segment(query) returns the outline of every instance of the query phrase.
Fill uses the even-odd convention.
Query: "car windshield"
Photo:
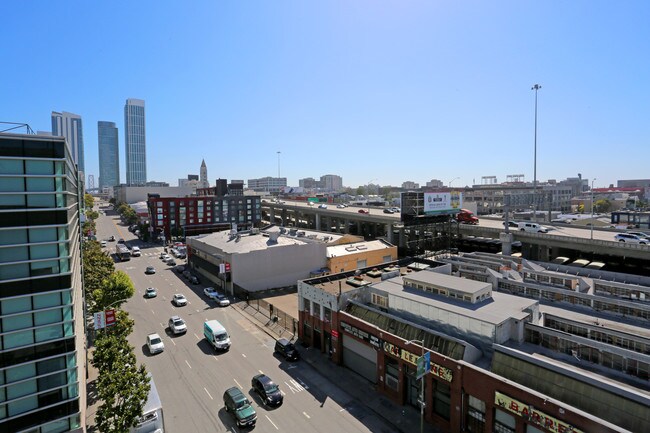
[[[155,292],[155,289],[151,288],[147,289],[147,292]]]
[[[271,382],[266,384],[265,383],[264,389],[266,393],[275,393],[279,391],[279,388],[275,383]]]
[[[185,324],[185,323],[182,319],[178,319],[174,321],[174,325],[177,326],[181,326]]]
[[[248,400],[249,399],[244,398],[236,403],[236,407],[238,410],[243,408],[249,405],[250,404]]]
[[[228,334],[224,332],[224,333],[216,335],[216,341],[226,341],[224,340],[228,339]]]
[[[152,346],[154,344],[159,344],[161,343],[161,339],[159,338],[152,338],[151,341]]]

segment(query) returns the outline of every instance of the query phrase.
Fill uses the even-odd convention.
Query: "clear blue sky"
[[[573,0],[569,1],[250,1],[246,2],[180,1],[10,1],[2,5],[0,88],[0,121],[28,122],[34,130],[51,130],[50,111],[70,111],[83,116],[86,172],[98,179],[97,120],[115,121],[119,128],[121,176],[125,180],[123,106],[128,97],[146,100],[148,180],[161,180],[176,185],[178,178],[197,173],[204,157],[212,184],[216,178],[245,179],[277,175],[280,150],[280,173],[294,187],[300,178],[340,174],[346,187],[366,184],[397,185],[409,180],[423,184],[434,178],[458,186],[481,182],[481,176],[497,176],[499,183],[511,174],[524,174],[527,181],[533,181],[534,93],[530,86],[539,82],[537,179],[596,178],[595,186],[606,186],[618,179],[650,178],[650,1]]]

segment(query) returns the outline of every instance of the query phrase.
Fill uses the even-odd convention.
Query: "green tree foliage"
[[[115,269],[113,259],[102,251],[99,243],[95,241],[87,241],[82,243],[82,254],[84,270],[83,276],[86,295],[86,301],[90,311],[99,311],[94,309],[95,301],[93,295],[94,291],[99,290],[103,287],[103,282],[108,279]]]
[[[138,420],[142,415],[150,388],[149,378],[144,365],[137,366],[133,347],[127,342],[126,335],[110,332],[101,334],[96,341],[96,345],[91,363],[99,372],[97,387],[98,398],[103,402],[98,408],[95,421],[100,432],[107,433],[127,433],[130,427],[135,426]]]
[[[93,304],[91,307],[91,312],[95,312],[102,311],[110,306],[118,308],[127,300],[133,296],[135,292],[135,288],[128,274],[122,271],[115,271],[102,281],[101,286],[92,291]]]
[[[95,234],[96,232],[96,225],[95,221],[91,219],[87,219],[83,224],[82,227],[82,231],[84,236],[88,236],[90,234]]]
[[[606,199],[599,199],[601,200],[597,200],[594,204],[594,211],[597,212],[602,213],[606,213],[610,211],[612,206],[610,201]]]
[[[90,209],[92,209],[94,205],[94,198],[91,194],[85,193],[84,196],[84,202],[85,208]]]
[[[90,220],[94,221],[98,219],[99,215],[100,214],[96,211],[92,210],[87,210],[86,213],[86,217]]]
[[[113,205],[116,203],[116,199],[114,197],[109,199],[109,203]]]
[[[123,215],[126,210],[131,208],[125,203],[123,203],[119,205],[119,207],[115,210],[119,213],[117,214]]]

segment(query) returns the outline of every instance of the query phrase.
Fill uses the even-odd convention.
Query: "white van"
[[[225,328],[216,320],[209,320],[204,323],[204,336],[213,347],[217,350],[225,351],[229,350],[231,345],[231,341],[227,332]]]
[[[530,222],[519,222],[518,225],[518,229],[521,231],[537,233],[548,233],[548,229],[536,223]]]
[[[135,246],[131,248],[131,255],[134,257],[140,257],[141,255],[141,251],[139,247]]]

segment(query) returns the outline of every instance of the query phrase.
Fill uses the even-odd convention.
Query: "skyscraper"
[[[106,187],[111,187],[120,184],[119,161],[118,130],[114,122],[98,121],[98,145],[99,167],[99,188],[101,192]]]
[[[202,162],[200,169],[200,188],[209,188],[209,184],[206,164],[204,160],[203,159]]]
[[[85,325],[81,273],[79,198],[83,196],[70,148],[62,137],[0,133],[0,230],[0,324],[1,364],[0,432],[45,432],[84,431],[86,400],[85,378],[86,352],[84,342]]]
[[[126,172],[126,184],[132,186],[142,186],[147,182],[146,167],[146,150],[145,127],[145,109],[143,100],[130,98],[126,100],[124,111],[125,121],[124,120],[125,136]]]
[[[51,115],[52,127],[52,135],[65,137],[70,148],[73,161],[78,165],[80,172],[85,172],[84,167],[84,149],[82,125],[82,120],[80,115],[67,112],[58,112],[52,111]]]

